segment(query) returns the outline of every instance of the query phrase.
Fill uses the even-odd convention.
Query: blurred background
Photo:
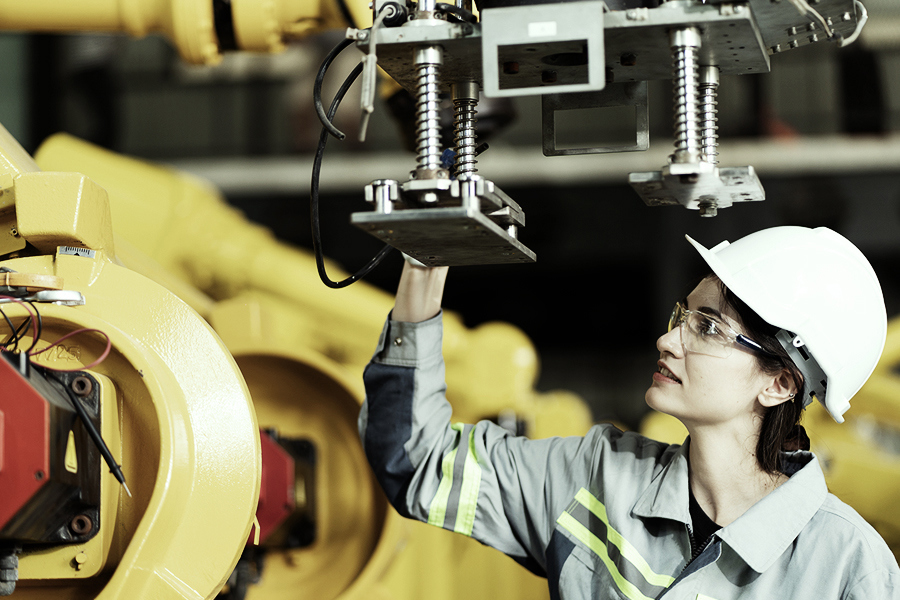
[[[479,159],[479,170],[521,204],[528,218],[519,238],[539,255],[536,265],[455,267],[449,277],[445,307],[459,313],[468,327],[495,320],[516,324],[533,340],[542,358],[538,389],[566,388],[587,400],[595,419],[611,419],[635,428],[647,410],[642,398],[655,366],[655,339],[663,331],[671,306],[701,266],[683,237],[686,233],[709,246],[763,227],[785,224],[832,227],[854,241],[871,259],[883,283],[890,318],[900,312],[900,5],[890,0],[867,0],[870,21],[858,42],[842,50],[831,44],[817,44],[774,56],[770,74],[722,78],[719,96],[720,165],[754,165],[768,194],[766,202],[738,204],[707,220],[679,207],[647,208],[627,184],[627,172],[660,169],[672,145],[671,82],[650,81],[651,150],[642,153],[544,158],[540,146],[540,98],[513,99],[514,121],[490,140],[490,147]],[[48,135],[63,131],[120,153],[176,166],[212,181],[233,205],[289,243],[310,248],[309,182],[313,153],[320,129],[312,104],[312,79],[324,56],[343,35],[333,31],[299,42],[278,55],[231,54],[217,67],[188,66],[167,41],[153,36],[0,34],[0,122],[32,153]],[[414,162],[387,107],[379,98],[365,144],[355,140],[359,119],[357,88],[343,102],[337,123],[349,136],[344,142],[329,141],[321,181],[323,241],[326,255],[353,272],[379,250],[381,243],[349,224],[349,213],[369,209],[363,199],[363,185],[376,178],[404,178]],[[597,113],[556,120],[562,144],[618,142],[634,134],[627,115]],[[366,279],[389,292],[395,287],[402,261],[396,253]],[[324,93],[328,98],[361,56],[349,50],[332,66]]]

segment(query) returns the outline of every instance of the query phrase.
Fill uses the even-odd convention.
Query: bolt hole
[[[71,385],[73,391],[80,396],[86,396],[90,394],[92,390],[92,384],[91,380],[84,376],[77,376],[72,380]]]
[[[73,533],[77,535],[85,535],[91,532],[93,528],[93,522],[87,515],[78,515],[72,519],[69,526]]]
[[[44,479],[45,475],[45,473],[41,470],[37,470],[34,475],[35,479],[39,481]]]

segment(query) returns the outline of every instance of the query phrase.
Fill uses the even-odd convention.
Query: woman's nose
[[[658,338],[657,343],[657,347],[660,352],[665,352],[677,357],[683,357],[684,351],[681,334],[681,327],[677,326]]]

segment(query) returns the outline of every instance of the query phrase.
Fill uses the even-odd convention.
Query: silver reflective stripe
[[[481,477],[481,468],[477,461],[474,445],[474,429],[473,425],[453,424],[450,428],[458,432],[455,446],[442,460],[442,478],[437,492],[429,508],[428,523],[470,536],[473,528]]]
[[[619,590],[630,600],[647,600],[657,597],[674,581],[673,577],[655,573],[633,545],[611,526],[607,516],[605,506],[582,487],[570,506],[556,522],[591,550],[605,566]]]

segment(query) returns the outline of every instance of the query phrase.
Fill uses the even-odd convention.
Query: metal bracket
[[[351,218],[352,223],[428,266],[452,266],[535,262],[536,255],[487,216],[473,208],[458,206],[397,210],[389,214],[380,214],[373,212],[354,213]]]
[[[366,186],[366,200],[376,205],[373,212],[354,213],[350,218],[353,224],[429,266],[450,266],[534,262],[536,255],[517,239],[518,227],[525,225],[525,216],[520,206],[492,182],[476,174],[469,174],[456,179],[411,180],[400,184],[393,180],[377,180]]]
[[[630,173],[628,181],[648,206],[681,205],[689,209],[700,210],[702,216],[716,216],[717,209],[730,207],[734,202],[760,201],[765,199],[765,192],[752,166],[719,168],[709,163],[698,163],[680,164],[676,163],[665,167],[662,171]]]
[[[605,84],[604,47],[604,2],[595,0],[577,2],[543,4],[485,9],[481,14],[483,91],[486,97],[507,97],[544,94],[548,88],[564,93],[601,90]]]
[[[548,156],[560,156],[648,150],[649,144],[648,83],[644,82],[608,83],[604,90],[597,92],[587,92],[568,94],[549,94],[542,96],[542,133],[543,155]],[[557,111],[580,109],[620,107],[621,106],[633,106],[635,110],[636,139],[633,145],[598,146],[592,147],[562,149],[557,147],[555,116]]]

